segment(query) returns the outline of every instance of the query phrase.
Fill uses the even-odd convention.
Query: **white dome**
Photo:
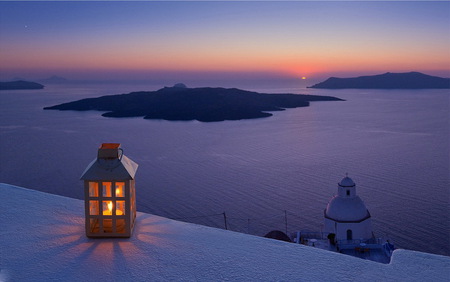
[[[343,178],[339,184],[339,186],[344,187],[354,187],[355,185],[354,181],[349,177],[347,176],[344,178]]]
[[[330,201],[327,206],[325,214],[328,218],[338,221],[359,221],[364,219],[371,216],[370,215],[364,203],[359,196],[351,197],[344,197],[334,196]]]

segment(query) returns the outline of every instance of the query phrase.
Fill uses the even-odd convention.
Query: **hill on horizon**
[[[37,80],[44,83],[64,83],[68,81],[66,78],[55,75],[52,76],[47,78]]]
[[[34,82],[27,81],[21,80],[17,80],[19,81],[0,82],[0,90],[19,90],[38,89],[43,89],[44,87],[44,85]]]
[[[324,81],[307,88],[337,89],[413,89],[450,89],[450,78],[442,78],[440,77],[427,75],[419,72],[397,73],[392,73],[388,72],[383,74],[370,76],[364,76],[349,78],[343,78],[331,77]]]

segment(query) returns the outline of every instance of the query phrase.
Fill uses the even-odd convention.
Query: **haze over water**
[[[228,229],[261,236],[274,229],[285,231],[284,211],[287,210],[288,232],[304,229],[321,231],[324,208],[337,189],[337,184],[347,173],[356,182],[357,192],[365,202],[373,218],[375,235],[391,237],[397,247],[449,255],[449,142],[449,94],[447,90],[349,90],[285,89],[283,85],[274,85],[266,92],[286,92],[336,96],[347,100],[342,102],[317,102],[306,108],[290,109],[262,119],[210,123],[157,121],[138,118],[113,119],[101,117],[99,112],[43,111],[43,107],[87,97],[125,93],[138,90],[156,90],[165,85],[106,84],[62,85],[48,85],[44,90],[0,91],[0,146],[1,160],[0,181],[46,192],[82,199],[83,187],[79,178],[84,169],[96,155],[97,147],[104,142],[120,142],[125,154],[139,164],[136,181],[138,210],[168,217],[224,229],[223,212],[228,216]],[[245,88],[265,92],[261,87]],[[240,87],[236,84],[226,87]]]

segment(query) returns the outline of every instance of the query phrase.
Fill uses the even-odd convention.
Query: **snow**
[[[128,239],[89,239],[84,234],[84,206],[83,201],[45,193],[5,184],[0,184],[1,206],[1,252],[0,281],[97,281],[101,279],[105,281],[215,281],[219,280],[238,281],[346,281],[447,281],[450,276],[450,257],[405,250],[395,250],[390,264],[383,264],[300,245],[177,221],[145,213],[138,213],[136,226],[132,237]]]

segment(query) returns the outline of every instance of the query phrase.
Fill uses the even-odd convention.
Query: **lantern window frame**
[[[136,215],[135,194],[135,189],[134,180],[85,180],[86,198],[85,197],[86,208],[85,212],[86,218],[86,233],[88,237],[130,237],[134,227]],[[110,207],[105,208],[105,203],[107,207],[110,202]]]

